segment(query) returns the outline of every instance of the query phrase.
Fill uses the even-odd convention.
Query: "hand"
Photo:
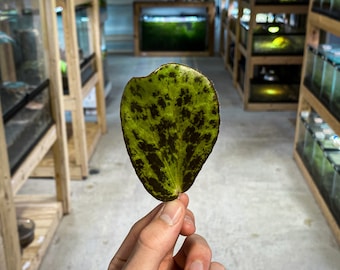
[[[178,199],[170,202],[163,203],[159,205],[147,215],[136,223],[134,225],[120,247],[110,264],[108,270],[136,269],[149,270],[179,270],[183,269],[194,270],[221,270],[225,269],[221,264],[211,261],[212,254],[209,246],[204,238],[194,233],[196,229],[193,213],[187,208],[189,201],[187,194],[181,194]],[[173,254],[176,242],[180,234],[187,236],[181,248],[175,256]]]

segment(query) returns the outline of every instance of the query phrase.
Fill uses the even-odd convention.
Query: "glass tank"
[[[24,6],[17,7],[12,1],[12,5],[0,3],[0,95],[3,119],[4,123],[7,147],[11,172],[14,172],[37,142],[53,122],[50,107],[49,84],[46,73],[44,53],[44,48],[42,42],[42,34],[40,17],[38,8],[34,7],[35,1],[26,1]]]
[[[260,23],[262,24],[257,24],[253,31],[253,38],[252,47],[253,55],[298,55],[303,54],[304,47],[305,43],[305,31],[306,30],[292,27],[287,24],[279,23]],[[241,25],[242,26],[240,30],[241,42],[246,48],[247,43],[249,24],[242,22]]]
[[[81,81],[83,86],[92,76],[95,72],[96,67],[95,62],[95,58],[94,49],[92,45],[91,35],[90,18],[89,14],[91,6],[87,5],[80,5],[76,7],[75,13],[77,36],[78,43],[79,49],[78,51],[80,63]],[[65,46],[64,28],[63,21],[63,9],[59,6],[56,11],[57,16],[58,30],[59,42],[61,54],[62,63],[61,64],[61,70],[63,83],[64,93],[69,94],[68,86],[67,69]]]
[[[334,49],[326,53],[326,60],[324,61],[323,76],[322,80],[320,98],[325,105],[329,106],[333,99],[334,92],[334,88],[337,86],[334,83],[336,76],[336,65],[340,65],[340,50],[338,49]]]
[[[140,19],[141,36],[140,37],[140,48],[144,51],[205,51],[208,47],[208,25],[207,16],[205,8],[195,7],[180,7],[176,8],[156,7],[151,8],[143,8]]]
[[[333,214],[339,226],[340,224],[340,151],[336,152],[332,152],[328,154],[329,160],[329,161],[332,165],[333,169],[333,184],[331,194],[331,200],[330,207]]]
[[[250,94],[249,101],[254,102],[297,102],[299,97],[299,86],[301,70],[301,65],[268,65],[270,66],[264,65],[266,66],[254,66],[254,78],[250,82]]]
[[[331,99],[329,108],[332,113],[340,120],[340,66],[336,66],[335,71],[334,79],[333,84],[333,94],[332,99]]]

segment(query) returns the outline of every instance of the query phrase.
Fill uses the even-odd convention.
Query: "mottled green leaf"
[[[201,73],[185,65],[170,63],[161,66],[146,77],[132,78],[125,87],[121,102],[120,112],[122,128],[125,142],[131,161],[139,178],[148,192],[157,199],[167,201],[177,198],[178,194],[186,191],[190,188],[210,153],[217,139],[220,121],[218,100],[216,92],[211,81]]]

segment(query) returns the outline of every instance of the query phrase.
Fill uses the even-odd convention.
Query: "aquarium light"
[[[284,91],[281,89],[269,88],[265,88],[267,89],[263,89],[262,93],[266,95],[277,96],[284,94]]]
[[[267,29],[268,32],[272,34],[274,34],[280,31],[280,27],[278,26],[269,26]]]

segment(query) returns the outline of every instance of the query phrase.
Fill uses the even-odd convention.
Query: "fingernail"
[[[190,266],[190,268],[188,269],[193,270],[203,270],[203,265],[201,261],[194,261]]]
[[[160,218],[169,225],[171,226],[176,224],[179,220],[180,214],[181,216],[182,209],[179,205],[179,203],[175,201],[171,201],[173,202],[166,202],[164,206],[161,213]]]

